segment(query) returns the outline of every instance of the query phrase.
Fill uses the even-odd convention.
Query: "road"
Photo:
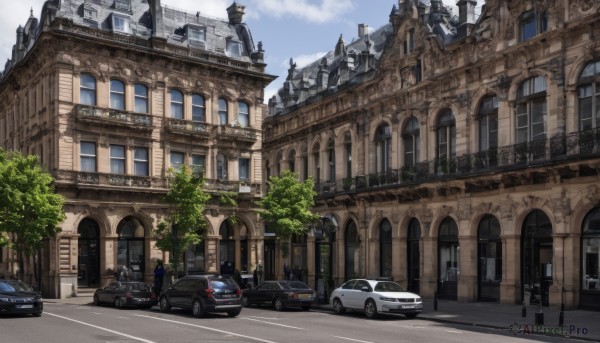
[[[351,313],[340,316],[328,311],[314,310],[307,312],[296,310],[278,312],[268,308],[245,308],[237,318],[230,318],[226,315],[214,314],[201,319],[195,318],[186,311],[174,310],[169,313],[161,313],[156,307],[150,310],[130,309],[119,310],[109,306],[77,305],[46,303],[43,316],[39,318],[29,317],[0,317],[1,343],[26,343],[115,342],[122,343],[135,342],[158,343],[213,342],[273,342],[290,343],[301,342],[346,343],[429,342],[479,342],[494,343],[538,341],[553,342],[564,342],[569,340],[556,337],[534,336],[514,336],[507,330],[496,330],[447,324],[418,319],[409,320],[401,316],[384,317],[376,320],[368,320],[362,314]]]

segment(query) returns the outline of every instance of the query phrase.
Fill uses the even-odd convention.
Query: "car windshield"
[[[134,283],[130,284],[127,284],[127,288],[128,290],[139,291],[150,291],[150,286],[144,283]]]
[[[374,290],[377,292],[405,292],[405,289],[400,285],[394,282],[381,282],[377,283]]]
[[[0,281],[0,291],[3,292],[7,292],[26,291],[32,291],[33,289],[28,285],[20,281],[16,280],[12,280],[10,281]]]
[[[305,283],[298,281],[289,281],[287,282],[283,282],[279,284],[285,289],[311,289]]]

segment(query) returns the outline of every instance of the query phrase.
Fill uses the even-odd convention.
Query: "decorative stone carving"
[[[437,209],[437,212],[438,216],[442,217],[446,217],[455,211],[453,207],[444,205],[443,206]]]
[[[569,17],[570,19],[574,19],[586,14],[591,11],[594,7],[594,0],[572,0],[570,1],[569,10]]]
[[[501,219],[506,220],[512,220],[514,217],[517,207],[517,205],[510,195],[507,195],[506,199],[502,200],[499,205],[500,209]]]
[[[600,203],[600,193],[597,185],[591,185],[587,187],[586,193],[586,197],[591,203],[595,205],[599,203]]]
[[[551,199],[550,206],[555,217],[556,223],[562,223],[565,218],[571,214],[571,209],[570,200],[567,196],[566,189],[562,188],[561,195],[559,198]]]

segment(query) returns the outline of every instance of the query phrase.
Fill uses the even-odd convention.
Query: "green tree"
[[[183,166],[177,170],[170,170],[169,185],[169,191],[163,200],[170,205],[170,211],[166,218],[159,223],[155,231],[156,247],[161,250],[170,252],[170,261],[176,278],[178,277],[179,267],[181,260],[182,252],[187,249],[190,245],[198,245],[201,241],[207,224],[203,214],[207,203],[211,199],[211,195],[204,191],[204,187],[205,181],[201,173],[193,173],[188,166]]]
[[[19,279],[25,275],[25,261],[39,252],[43,245],[43,240],[54,236],[61,230],[58,226],[65,218],[63,209],[64,199],[61,195],[55,193],[53,187],[54,179],[50,174],[43,170],[36,155],[25,156],[15,150],[10,152],[0,149],[0,246],[8,246],[16,251],[19,268]],[[39,271],[35,267],[34,272],[38,280]]]
[[[288,170],[278,177],[274,176],[270,177],[268,181],[268,189],[267,193],[258,203],[261,208],[260,215],[262,219],[275,229],[277,237],[281,240],[281,245],[284,255],[287,256],[287,246],[290,239],[293,235],[302,235],[307,233],[308,224],[317,221],[320,215],[312,213],[311,209],[314,205],[314,198],[317,194],[314,190],[314,183],[312,177],[302,182],[298,181],[298,175]]]

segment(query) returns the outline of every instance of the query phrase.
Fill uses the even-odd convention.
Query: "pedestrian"
[[[121,269],[119,273],[119,281],[127,281],[128,279],[128,269],[126,265],[122,265]]]
[[[158,295],[159,295],[162,290],[165,271],[164,266],[162,260],[158,259],[154,271],[154,290],[157,296]]]

